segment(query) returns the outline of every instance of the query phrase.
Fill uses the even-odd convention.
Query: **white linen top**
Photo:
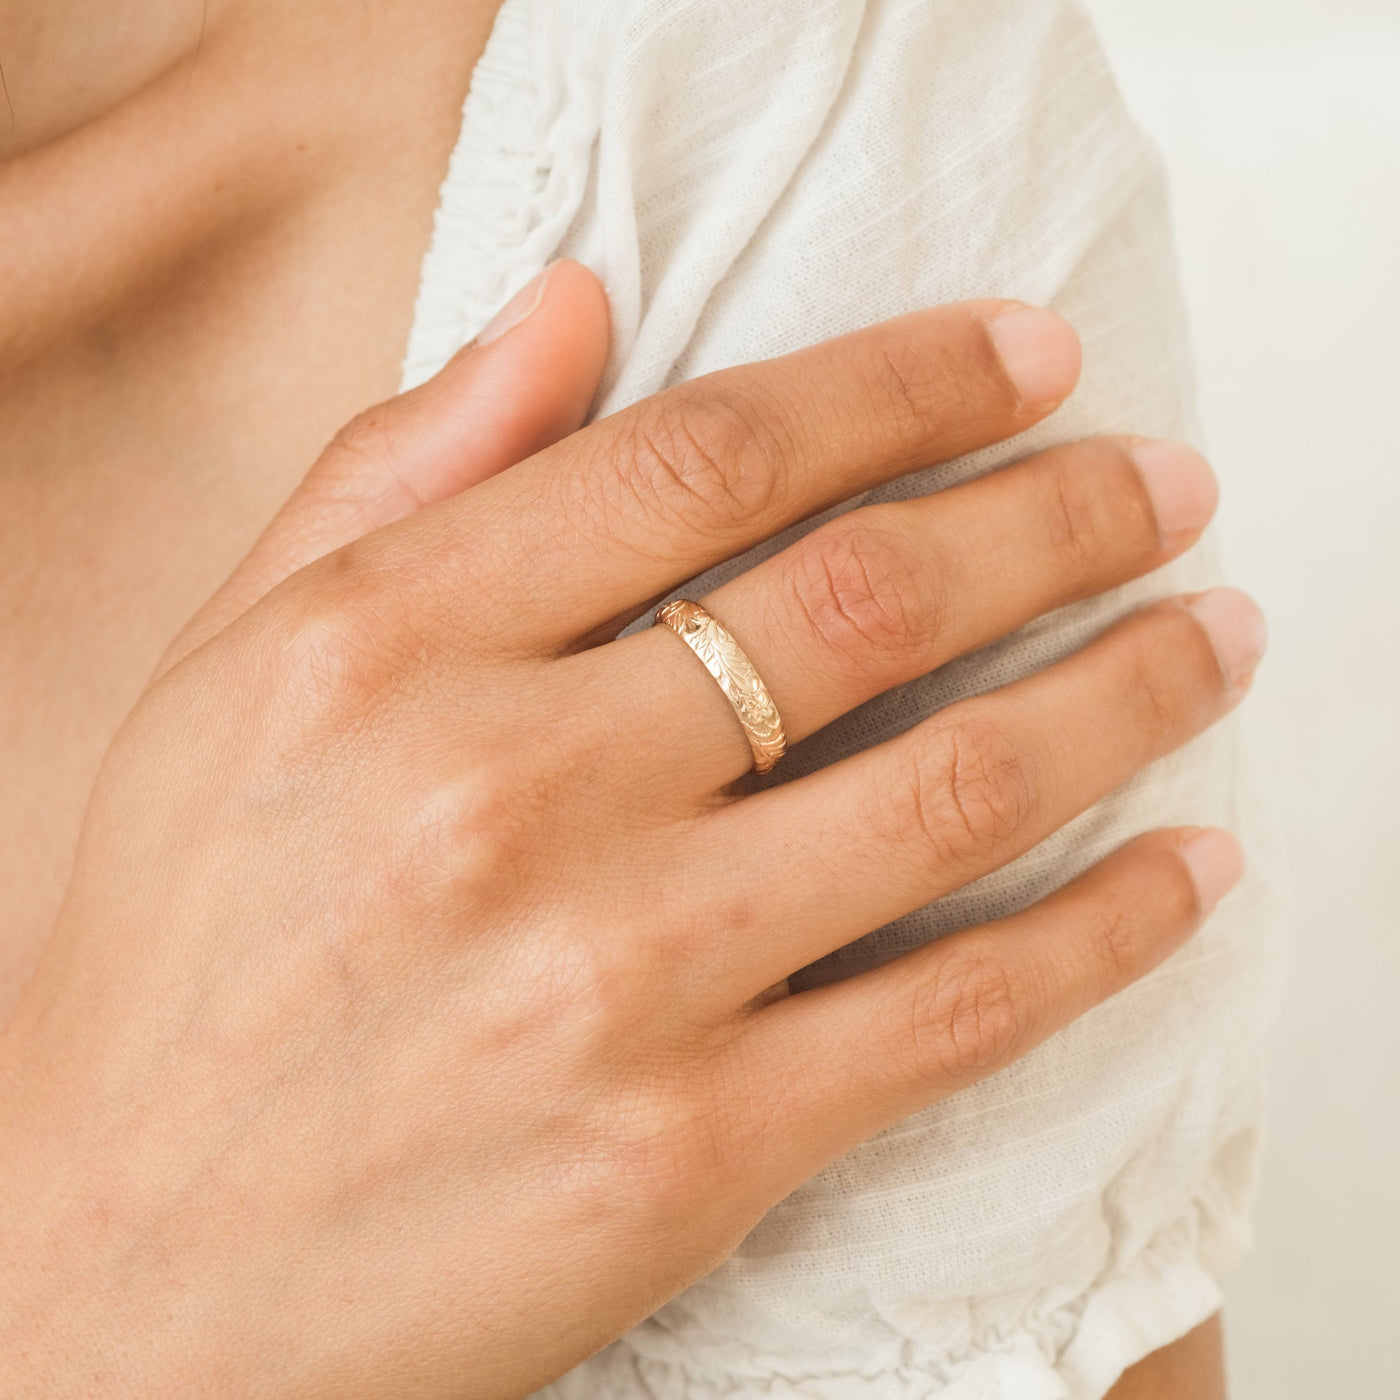
[[[765,357],[919,307],[974,296],[1014,297],[1055,307],[1080,330],[1086,358],[1082,384],[1067,406],[1021,439],[877,489],[866,500],[923,494],[1051,444],[1106,430],[1192,439],[1190,372],[1158,161],[1126,115],[1086,19],[1067,0],[506,0],[474,79],[425,266],[403,384],[427,378],[551,257],[575,256],[601,275],[612,301],[616,337],[598,414],[709,370]],[[556,1400],[761,1396],[784,1400],[1099,1400],[1125,1367],[1183,1334],[1221,1306],[1218,1278],[1244,1253],[1259,1134],[1262,1043],[1277,999],[1281,921],[1274,862],[1241,785],[1235,727],[1228,722],[1152,768],[1011,866],[854,944],[794,978],[798,988],[861,970],[950,930],[1024,907],[1140,831],[1167,824],[1225,824],[1246,840],[1251,870],[1197,939],[1162,968],[1003,1072],[887,1132],[833,1165],[770,1213],[723,1266],[541,1394]],[[1063,656],[1133,605],[1217,580],[1209,541],[1146,580],[1039,620],[1011,638],[866,705],[796,748],[774,778],[786,781],[894,734],[946,703],[1011,680]],[[696,597],[794,538],[796,529],[686,587]]]

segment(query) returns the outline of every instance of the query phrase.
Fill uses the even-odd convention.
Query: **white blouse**
[[[926,305],[975,296],[1011,296],[1055,307],[1080,330],[1086,355],[1081,388],[1057,415],[1016,441],[878,489],[867,500],[923,494],[1050,444],[1106,430],[1194,438],[1190,372],[1159,163],[1126,115],[1086,19],[1067,0],[506,0],[473,81],[424,271],[403,383],[427,378],[549,259],[568,254],[596,269],[611,295],[617,337],[598,412],[604,415],[681,379],[780,352]],[[1183,1334],[1222,1305],[1218,1280],[1245,1252],[1259,1137],[1262,1044],[1277,1000],[1282,934],[1276,863],[1243,790],[1236,731],[1229,722],[1162,761],[1008,868],[868,936],[796,977],[796,988],[847,975],[969,923],[1003,915],[1041,897],[1139,831],[1167,824],[1224,824],[1246,840],[1251,871],[1196,940],[1158,971],[1003,1072],[887,1132],[833,1165],[771,1212],[719,1269],[541,1394],[557,1400],[691,1400],[756,1395],[778,1400],[1099,1400],[1125,1367]],[[896,733],[948,702],[1009,681],[1064,655],[1142,601],[1217,581],[1210,542],[1145,580],[1040,620],[1010,638],[866,705],[795,749],[777,777],[788,780]],[[696,597],[791,540],[792,531],[687,587]]]

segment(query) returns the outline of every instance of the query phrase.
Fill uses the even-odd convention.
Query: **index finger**
[[[453,589],[460,610],[479,610],[473,631],[504,651],[537,654],[565,650],[628,617],[688,579],[822,510],[896,476],[988,446],[1021,432],[1051,412],[1071,391],[1081,365],[1077,337],[1060,316],[1015,302],[979,300],[908,315],[783,357],[719,372],[677,386],[595,424],[414,522],[411,533],[386,542],[396,575],[420,566]]]

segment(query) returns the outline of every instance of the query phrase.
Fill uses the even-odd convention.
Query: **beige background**
[[[1270,614],[1274,645],[1248,709],[1256,776],[1288,847],[1297,887],[1291,989],[1277,1040],[1271,1123],[1255,1256],[1230,1283],[1228,1313],[1234,1400],[1400,1400],[1400,939],[1396,939],[1400,842],[1400,389],[1400,3],[1379,0],[1089,0],[1134,111],[1163,147],[1173,179],[1178,233],[1199,358],[1208,446],[1223,480],[1226,557],[1234,580],[1260,597]]]

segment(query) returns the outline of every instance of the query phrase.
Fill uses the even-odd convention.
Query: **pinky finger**
[[[1218,829],[1184,828],[1154,832],[1132,841],[1067,886],[1019,914],[964,930],[847,981],[818,988],[754,1010],[744,1043],[764,1072],[750,1082],[766,1082],[777,1099],[764,1107],[789,1152],[794,1186],[826,1161],[882,1129],[1005,1066],[1146,973],[1185,943],[1243,872],[1243,855],[1234,837]]]

